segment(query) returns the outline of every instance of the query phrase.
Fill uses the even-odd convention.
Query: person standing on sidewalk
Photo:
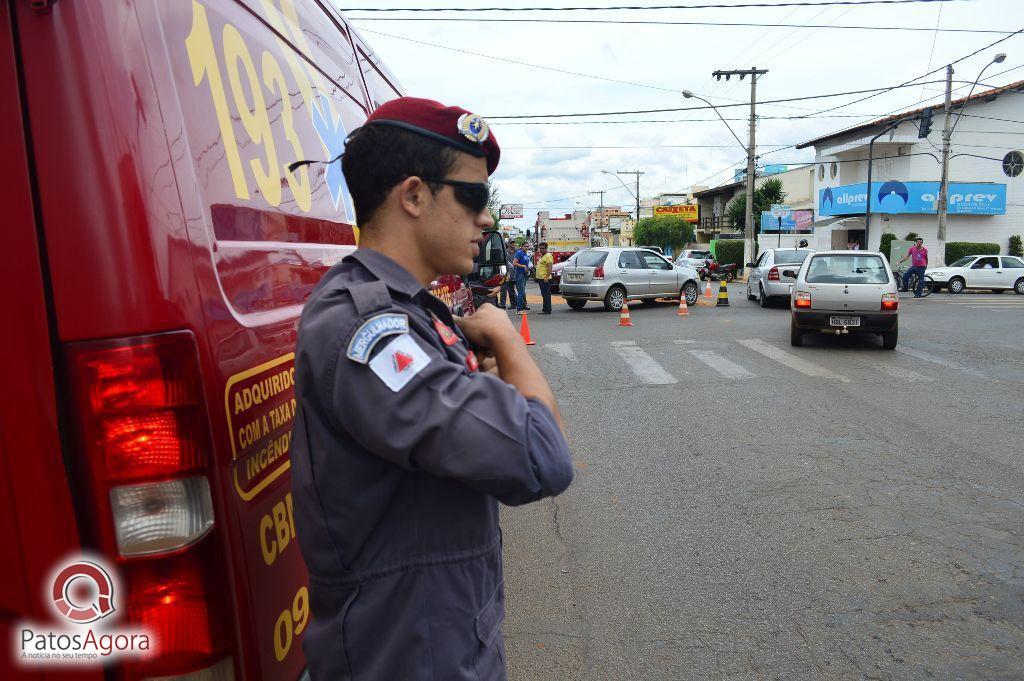
[[[924,276],[928,263],[928,251],[923,245],[923,238],[918,238],[914,246],[910,248],[905,256],[898,262],[897,266],[901,265],[909,258],[911,261],[911,266],[904,275],[901,290],[907,292],[909,283],[910,277],[916,274],[917,278],[916,284],[914,292],[914,297],[921,298],[924,284]]]
[[[539,251],[539,256],[536,267],[536,277],[542,298],[543,302],[541,314],[552,314],[551,300],[550,282],[553,265],[553,257],[548,251],[548,244],[545,242],[541,242],[538,247]]]
[[[515,281],[517,314],[524,314],[527,309],[529,309],[526,305],[526,284],[531,263],[530,258],[527,254],[523,245],[521,245],[514,254],[513,259]]]
[[[515,273],[514,261],[515,245],[509,241],[506,245],[506,272],[502,282],[500,294],[500,309],[506,309],[515,303],[517,295],[515,285],[514,273]]]

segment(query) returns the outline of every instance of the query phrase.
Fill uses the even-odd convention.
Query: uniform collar
[[[413,297],[424,288],[407,270],[390,258],[375,250],[363,248],[357,250],[344,259],[355,259],[381,281],[394,291]]]

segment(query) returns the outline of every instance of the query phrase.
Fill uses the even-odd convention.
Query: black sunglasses
[[[490,195],[490,187],[488,183],[479,183],[445,179],[439,179],[423,177],[424,182],[452,186],[454,198],[462,205],[475,214],[482,212],[487,206]]]

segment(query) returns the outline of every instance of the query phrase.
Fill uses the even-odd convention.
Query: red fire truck
[[[335,157],[348,134],[374,107],[401,94],[394,78],[328,0],[212,0],[136,1],[15,0],[0,5],[0,126],[7,263],[0,271],[6,309],[0,401],[0,530],[7,546],[0,585],[4,678],[59,678],[298,679],[305,668],[300,642],[310,618],[306,574],[295,535],[289,479],[296,324],[302,304],[325,271],[354,249],[359,231],[338,163],[286,172],[293,160]],[[24,623],[66,629],[54,573],[85,551],[103,559],[116,575],[111,604],[119,625],[148,631],[155,641],[151,653],[111,664],[26,665],[14,655]],[[474,285],[482,291],[500,281],[505,251],[496,233],[485,247]],[[437,290],[456,307],[472,308],[463,283],[455,278]]]

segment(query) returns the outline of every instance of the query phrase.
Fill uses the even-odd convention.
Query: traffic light
[[[929,108],[922,111],[919,115],[919,131],[918,138],[927,138],[929,135],[931,130],[933,115],[933,109]]]

